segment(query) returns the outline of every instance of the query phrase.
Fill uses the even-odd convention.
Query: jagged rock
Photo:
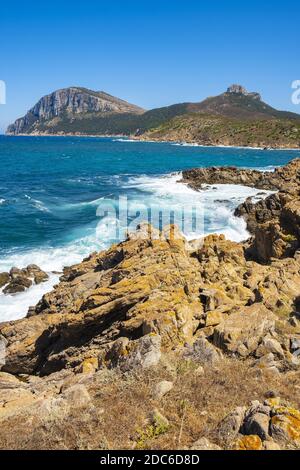
[[[275,191],[279,189],[279,193],[273,194],[264,199],[254,203],[250,197],[235,210],[235,215],[243,217],[246,221],[248,230],[255,235],[247,250],[247,256],[264,263],[269,263],[272,258],[282,258],[292,256],[300,246],[299,214],[300,200],[300,159],[294,159],[287,166],[276,168],[274,172],[262,172],[254,170],[238,169],[233,167],[203,168],[183,171],[183,182],[187,183],[194,189],[199,189],[208,184],[240,184],[257,188]]]
[[[220,361],[222,357],[222,353],[216,348],[204,337],[200,337],[200,338],[196,340],[192,346],[188,346],[184,354],[184,359],[189,359],[195,362],[199,363],[203,365],[209,364],[211,365],[215,364]]]
[[[36,308],[36,314],[18,322],[5,324],[0,328],[3,335],[9,339],[8,352],[9,358],[6,364],[7,370],[22,373],[30,373],[39,369],[45,375],[69,365],[76,368],[86,357],[96,356],[95,350],[105,353],[110,344],[119,337],[127,337],[133,339],[152,333],[161,337],[162,347],[167,349],[186,340],[191,340],[198,327],[203,310],[198,289],[200,275],[196,260],[189,255],[185,248],[187,242],[182,238],[168,239],[163,237],[159,239],[130,239],[83,262],[82,266],[75,267],[64,274],[63,280],[51,293],[46,294]],[[29,340],[25,341],[24,330]]]
[[[190,245],[177,230],[170,228],[145,240],[149,227],[142,224],[137,235],[128,237],[126,241],[100,253],[95,253],[78,265],[65,270],[60,283],[31,310],[28,318],[15,322],[5,323],[0,326],[0,332],[8,340],[5,370],[9,372],[30,374],[36,372],[44,375],[68,367],[79,369],[84,361],[92,357],[103,361],[117,339],[122,338],[134,345],[142,336],[152,334],[161,337],[161,351],[179,348],[185,343],[194,344],[196,335],[214,339],[212,343],[225,351],[245,357],[255,353],[269,333],[273,331],[276,318],[269,310],[282,316],[284,311],[288,317],[295,308],[295,298],[299,295],[300,271],[300,258],[276,260],[269,266],[263,266],[245,259],[243,245],[225,240],[224,236],[212,235],[205,238],[201,245]],[[220,354],[211,343],[201,340],[198,344],[201,361],[213,360]],[[13,277],[19,276],[19,270],[14,270]],[[107,363],[112,367],[114,358]],[[262,345],[257,355],[262,354]],[[288,361],[287,348],[284,353]]]
[[[252,97],[252,98],[260,101],[261,100],[261,96],[259,93],[255,92],[248,92],[246,88],[242,86],[237,84],[234,84],[229,87],[228,86],[227,93],[230,94],[235,94]]]
[[[282,193],[275,193],[257,202],[253,202],[253,199],[250,197],[246,199],[246,201],[237,207],[234,213],[237,216],[242,217],[246,220],[247,224],[247,228],[250,233],[254,234],[258,226],[267,222],[269,222],[275,219],[278,220],[286,198],[286,194]]]
[[[218,347],[228,352],[237,354],[241,356],[246,357],[253,353],[258,348],[259,344],[268,333],[274,330],[276,317],[261,304],[253,304],[252,306],[240,308],[227,317],[222,323],[215,328],[214,332],[213,343]]]
[[[157,365],[161,357],[161,337],[158,335],[149,334],[149,335],[144,336],[138,340],[130,342],[127,338],[121,338],[116,341],[106,355],[105,362],[109,367],[119,367],[122,371],[127,372],[139,368],[145,369]]]
[[[249,408],[237,408],[224,419],[217,430],[221,439],[225,441],[228,446],[230,442],[233,442],[233,448],[237,450],[260,450],[263,448],[267,450],[279,450],[278,442],[288,446],[298,446],[300,443],[300,412],[290,407],[280,405],[280,398],[271,398],[263,404],[257,401],[253,402]]]
[[[254,258],[263,263],[268,263],[273,258],[280,259],[293,256],[296,251],[299,247],[299,244],[296,238],[282,232],[280,224],[276,220],[258,226],[255,232],[255,237],[252,245],[248,252]]]
[[[246,407],[238,407],[230,413],[223,419],[218,427],[217,432],[220,439],[222,441],[227,445],[231,444],[235,440],[239,433],[243,423],[246,411]]]
[[[298,198],[293,197],[290,201],[285,204],[282,210],[281,217],[281,224],[285,231],[290,234],[294,235],[299,242],[300,238],[300,203],[299,192],[298,194]]]

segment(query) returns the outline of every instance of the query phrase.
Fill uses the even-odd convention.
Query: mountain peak
[[[261,100],[261,96],[259,93],[255,92],[248,92],[246,88],[241,85],[237,84],[231,84],[233,85],[229,86],[226,93],[231,94],[237,94],[254,98],[254,99]]]
[[[106,116],[126,114],[140,114],[145,111],[141,108],[102,91],[100,92],[87,89],[83,87],[72,86],[70,87],[57,90],[48,95],[44,96],[28,111],[26,115],[16,120],[14,124],[10,125],[7,130],[8,134],[34,133],[39,131],[41,127],[46,131],[54,120],[57,122],[74,119],[76,116],[80,118],[93,115]]]

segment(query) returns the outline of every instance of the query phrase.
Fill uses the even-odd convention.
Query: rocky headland
[[[286,148],[300,148],[300,115],[290,112],[280,111],[265,103],[259,93],[247,91],[243,86],[235,84],[231,86],[223,93],[195,103],[185,102],[146,111],[140,107],[132,104],[103,92],[95,91],[80,87],[72,87],[61,89],[43,97],[23,116],[8,127],[6,133],[10,135],[51,135],[61,136],[65,135],[86,136],[129,136],[134,139],[147,140],[187,142],[212,146],[232,146]]]
[[[248,200],[236,209],[236,214],[245,218],[253,237],[243,243],[235,243],[220,235],[210,235],[201,240],[187,241],[174,225],[166,228],[161,232],[144,223],[123,242],[99,253],[94,253],[80,264],[65,269],[59,283],[21,320],[0,324],[0,419],[1,425],[0,448],[70,448],[81,449],[140,448],[164,449],[168,448],[262,450],[296,449],[300,447],[300,216],[300,160],[295,160],[285,167],[267,173],[231,168],[190,170],[183,173],[183,181],[198,190],[209,184],[241,184],[277,192],[257,203]]]

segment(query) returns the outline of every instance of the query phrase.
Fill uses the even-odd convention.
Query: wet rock
[[[22,292],[31,287],[33,283],[38,284],[45,281],[49,278],[48,274],[43,271],[36,265],[30,265],[26,268],[20,269],[15,267],[11,268],[10,273],[4,273],[0,274],[0,288],[1,286],[1,277],[3,282],[5,282],[5,287],[2,292],[5,294],[16,294]]]
[[[273,190],[286,190],[293,191],[299,186],[299,175],[300,161],[299,159],[295,159],[285,166],[280,168],[276,168],[274,172],[263,172],[255,170],[244,169],[233,167],[217,167],[192,169],[183,171],[183,181],[195,189],[201,189],[203,185],[226,184],[233,184],[244,185],[260,189]]]
[[[15,276],[11,282],[4,288],[3,293],[6,294],[13,294],[23,292],[27,289],[32,286],[32,281],[29,279],[23,276]]]
[[[192,346],[188,346],[184,354],[184,359],[189,359],[197,363],[204,365],[208,364],[211,365],[218,363],[222,357],[222,353],[216,348],[204,337],[200,337],[200,338],[196,340]]]
[[[272,410],[272,416],[270,424],[270,433],[274,440],[279,443],[283,442],[298,445],[300,444],[300,412],[297,410],[289,407],[281,406],[275,406]]]
[[[27,266],[26,271],[28,274],[28,275],[33,277],[35,284],[39,284],[48,280],[49,277],[47,273],[42,270],[36,265],[32,264],[32,265]]]
[[[10,280],[10,276],[9,273],[5,272],[1,272],[3,273],[0,273],[0,288],[1,288],[7,284],[8,284]]]

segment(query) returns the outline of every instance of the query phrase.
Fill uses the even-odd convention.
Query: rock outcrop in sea
[[[296,160],[270,174],[236,169],[201,169],[184,172],[184,180],[194,188],[213,183],[240,183],[276,191],[277,205],[247,202],[237,210],[251,222],[253,237],[244,243],[235,243],[220,235],[210,235],[201,240],[187,241],[174,225],[161,232],[144,223],[123,242],[105,251],[93,254],[81,263],[65,269],[59,284],[38,303],[25,319],[0,324],[0,344],[4,351],[0,376],[0,447],[19,445],[23,448],[167,448],[261,450],[295,449],[300,447],[300,357],[300,286],[299,180],[300,160]],[[24,426],[30,426],[31,436],[24,437]],[[10,435],[13,427],[15,445]]]
[[[32,264],[24,268],[20,269],[16,267],[11,268],[10,272],[0,272],[0,289],[2,289],[4,294],[16,294],[24,291],[29,288],[34,284],[39,284],[49,279],[49,275],[36,265]]]

